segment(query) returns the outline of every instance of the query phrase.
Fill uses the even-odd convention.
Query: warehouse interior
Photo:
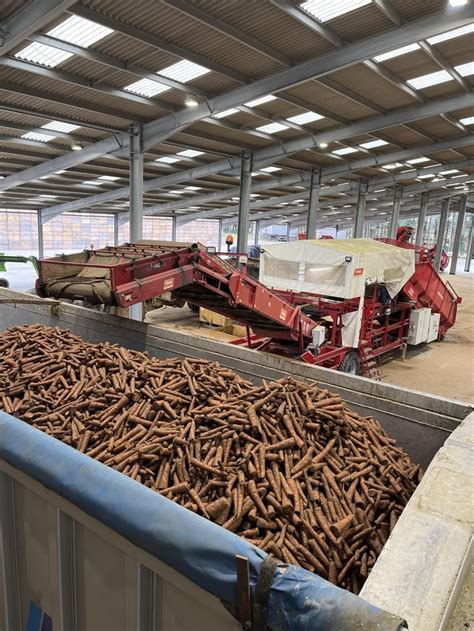
[[[0,589],[0,631],[59,629],[64,631],[230,629],[380,629],[455,630],[474,627],[472,553],[472,450],[474,375],[474,3],[469,0],[5,0],[0,3]],[[262,597],[263,554],[291,568],[316,573],[324,585],[310,583],[296,596],[275,565]],[[197,533],[188,550],[180,532],[144,531],[135,512],[148,506],[157,524],[161,515]],[[326,581],[336,587],[328,597],[338,614],[311,607],[299,618],[300,598],[323,600]],[[54,572],[42,594],[39,566],[45,553]],[[75,474],[91,461],[89,486],[82,487]],[[18,443],[49,455],[36,465]],[[410,580],[411,562],[420,565],[420,580]],[[71,487],[61,486],[61,467],[70,475]],[[49,516],[36,532],[37,518],[43,508]],[[93,497],[95,483],[111,497]],[[123,512],[110,499],[124,496]],[[148,491],[167,501],[155,505]]]

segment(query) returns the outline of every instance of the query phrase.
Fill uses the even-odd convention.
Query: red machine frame
[[[457,305],[461,301],[449,284],[444,284],[430,262],[424,259],[420,248],[404,243],[383,239],[395,246],[416,249],[415,273],[395,299],[389,298],[382,285],[369,285],[363,298],[339,299],[321,295],[268,289],[248,274],[243,255],[232,254],[240,262],[236,268],[231,267],[211,249],[207,251],[198,245],[161,251],[151,255],[140,254],[135,246],[127,244],[118,248],[108,247],[95,253],[123,254],[130,250],[134,257],[121,263],[107,264],[68,261],[66,257],[39,260],[40,275],[37,284],[37,294],[49,297],[44,271],[48,265],[48,277],[55,265],[106,269],[114,305],[128,307],[172,291],[175,298],[210,309],[247,326],[247,337],[230,343],[244,344],[252,348],[299,358],[310,363],[334,369],[342,368],[349,352],[358,354],[362,373],[368,376],[377,376],[377,370],[374,366],[376,357],[406,345],[412,308],[427,306],[440,313],[440,340],[455,321]],[[357,349],[342,346],[342,315],[359,310],[360,300],[363,300],[359,345]],[[313,331],[318,325],[326,328],[325,341],[316,348],[313,343]]]

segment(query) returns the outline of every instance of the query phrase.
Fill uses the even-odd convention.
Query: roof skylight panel
[[[474,116],[470,116],[470,117],[463,118],[459,120],[460,123],[465,125],[469,125],[474,124]]]
[[[82,185],[91,186],[97,186],[102,184],[104,183],[98,180],[86,180],[81,183]]]
[[[438,173],[441,175],[450,175],[455,173],[459,173],[459,170],[457,169],[449,169],[451,170],[441,171]]]
[[[196,63],[186,60],[182,60],[159,71],[158,73],[171,79],[184,83],[191,81],[210,72],[209,69]]]
[[[101,180],[110,181],[115,181],[120,179],[120,177],[118,176],[106,175],[103,175],[99,176],[100,181]]]
[[[171,89],[170,87],[156,81],[145,78],[134,82],[126,86],[124,86],[124,90],[143,96],[148,97],[156,96],[158,94],[162,93]]]
[[[44,142],[48,142],[54,139],[56,137],[52,135],[48,135],[36,132],[28,132],[24,134],[20,137],[22,138],[35,141]]]
[[[235,108],[230,108],[228,109],[223,111],[212,115],[214,118],[219,119],[232,115],[239,112],[239,109]]]
[[[34,63],[52,68],[63,62],[72,56],[72,53],[60,50],[56,48],[36,42],[33,42],[16,53],[14,57]]]
[[[388,144],[388,142],[384,140],[378,139],[374,140],[359,144],[359,147],[366,149],[371,149],[379,147]]]
[[[415,158],[405,161],[409,164],[418,164],[430,161],[431,159],[427,157],[423,156]]]
[[[266,95],[245,103],[245,106],[252,108],[253,107],[257,107],[257,106],[271,101],[276,99],[276,97],[272,95]]]
[[[377,62],[383,62],[388,60],[414,51],[420,49],[419,43],[413,43],[408,45],[392,50],[377,56],[372,59]]]
[[[315,112],[309,111],[304,113],[290,117],[286,119],[287,121],[302,125],[318,120],[323,118],[323,116]]]
[[[78,16],[73,15],[65,20],[57,26],[50,30],[47,34],[52,37],[83,47],[88,47],[101,40],[105,37],[113,32],[113,30],[89,20]]]
[[[474,62],[468,62],[463,64],[455,66],[455,70],[463,77],[469,76],[474,74]]]
[[[185,190],[196,191],[201,189],[203,187],[195,186],[187,186],[186,185]]]
[[[60,132],[69,133],[78,129],[81,125],[77,125],[60,121],[52,121],[42,126],[43,129],[47,129]]]
[[[340,16],[355,10],[361,7],[372,3],[372,0],[307,0],[299,6],[321,22],[326,22]]]
[[[349,147],[345,147],[338,149],[331,152],[332,154],[339,155],[347,155],[358,151],[358,149],[357,148]]]
[[[171,156],[163,156],[161,157],[156,159],[155,161],[157,162],[161,162],[167,164],[172,164],[181,161],[181,159],[177,157]]]
[[[196,157],[203,154],[205,152],[189,149],[187,150],[185,150],[180,152],[179,151],[177,155],[180,155],[186,157]]]
[[[431,173],[426,174],[418,175],[418,179],[424,179],[431,178],[435,177],[435,174]]]
[[[403,167],[403,164],[398,162],[394,162],[396,163],[387,164],[382,167],[384,169],[392,170],[398,168]]]
[[[268,133],[270,134],[279,132],[289,128],[289,127],[283,124],[279,123],[270,123],[262,126],[257,127],[256,130],[262,132]]]
[[[445,82],[453,80],[453,77],[445,70],[441,70],[428,74],[424,75],[411,79],[407,80],[407,83],[416,89],[421,89],[429,87],[435,85],[441,84]]]
[[[433,45],[461,36],[471,33],[474,33],[474,22],[463,27],[446,32],[432,37],[427,40],[429,44]]]
[[[261,169],[259,170],[270,173],[282,170],[280,167],[270,166],[269,166]]]

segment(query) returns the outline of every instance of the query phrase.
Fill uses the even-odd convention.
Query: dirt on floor
[[[424,344],[418,347],[408,347],[405,360],[402,360],[400,351],[385,356],[381,367],[382,381],[449,398],[474,403],[474,275],[461,273],[455,276],[443,274],[444,280],[450,282],[456,291],[462,298],[462,302],[459,306],[456,324],[448,332],[443,341]],[[198,316],[186,307],[181,309],[165,307],[147,314],[146,321],[167,328],[176,329],[221,341],[227,342],[236,338],[217,329],[207,327],[200,323]]]
[[[408,347],[405,361],[402,361],[400,355],[395,355],[384,363],[381,370],[383,381],[421,391],[469,402],[474,402],[474,276],[465,274],[453,276],[443,273],[443,279],[449,281],[463,301],[458,307],[457,322],[447,333],[443,341],[424,344],[419,347]]]

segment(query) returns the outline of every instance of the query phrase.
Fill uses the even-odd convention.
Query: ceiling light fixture
[[[449,5],[452,7],[458,7],[466,5],[468,0],[449,0]]]
[[[75,142],[71,144],[71,149],[74,151],[78,151],[83,149],[83,145],[82,144],[78,142]]]
[[[328,147],[328,143],[324,142],[320,142],[318,146],[322,149],[326,149]]]
[[[194,95],[187,93],[186,97],[184,102],[186,107],[196,107],[200,104],[199,103],[197,99]]]

